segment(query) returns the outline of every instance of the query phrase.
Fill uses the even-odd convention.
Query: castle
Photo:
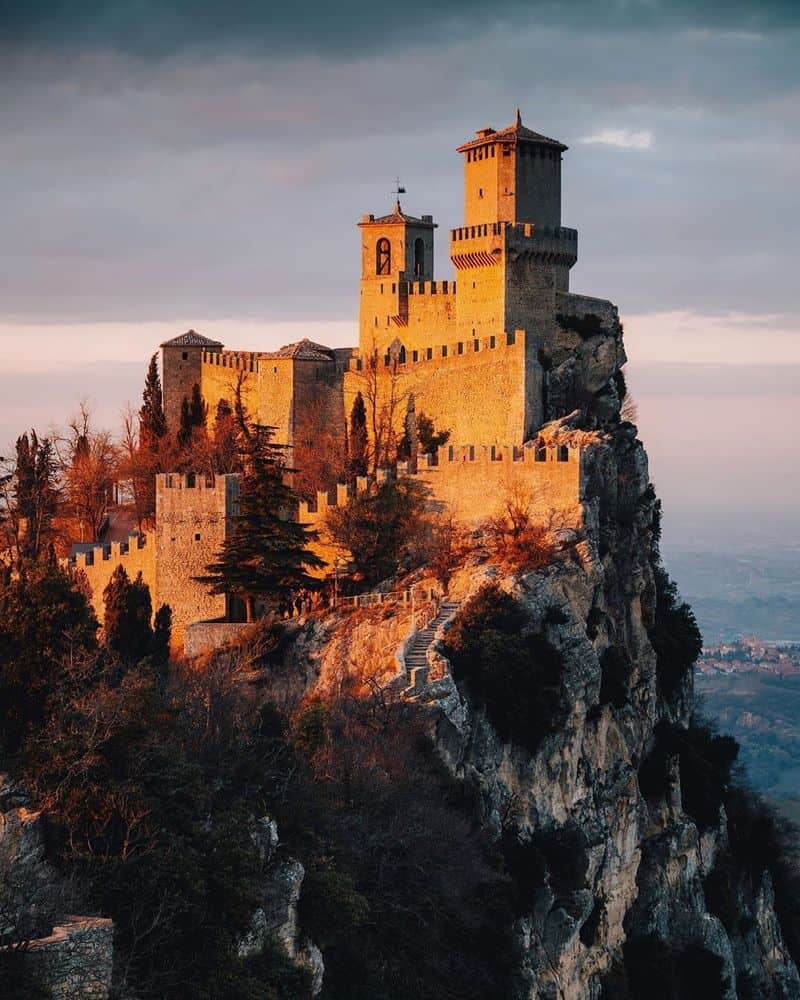
[[[357,393],[370,398],[372,438],[380,420],[384,436],[400,435],[409,410],[431,417],[436,428],[450,431],[450,443],[419,464],[401,465],[398,473],[420,475],[434,500],[468,524],[488,515],[504,489],[525,488],[550,507],[575,507],[582,496],[582,457],[579,449],[534,443],[541,426],[573,409],[581,387],[574,363],[566,374],[554,372],[554,364],[576,338],[575,330],[619,327],[616,308],[609,302],[569,292],[569,273],[577,258],[577,231],[561,226],[561,164],[566,145],[524,127],[518,111],[514,124],[503,129],[484,128],[457,149],[464,159],[464,225],[450,231],[450,255],[457,277],[437,280],[433,270],[436,223],[431,215],[406,215],[398,200],[388,216],[364,215],[358,224],[361,240],[359,346],[335,350],[305,339],[275,351],[229,350],[192,330],[161,345],[164,408],[169,429],[178,429],[182,405],[197,385],[212,417],[220,400],[232,401],[238,385],[250,417],[275,428],[275,439],[289,449],[293,467],[304,468],[322,428],[345,446],[347,420]],[[103,547],[79,558],[96,596],[119,560],[144,573],[157,604],[170,603],[179,634],[190,621],[224,614],[224,598],[210,598],[202,586],[188,579],[215,555],[235,506],[236,489],[229,476],[208,484],[192,477],[161,477],[157,484],[156,531],[115,550]],[[344,503],[353,487],[323,484],[315,502],[300,505],[299,520],[320,528],[330,504]]]

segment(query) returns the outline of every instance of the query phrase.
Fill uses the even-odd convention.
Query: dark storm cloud
[[[793,0],[718,0],[711,2],[637,0],[549,2],[543,0],[500,0],[488,5],[484,0],[407,0],[402,4],[356,0],[275,3],[262,0],[161,0],[53,0],[2,0],[0,7],[0,37],[9,45],[30,43],[81,47],[108,46],[139,55],[158,56],[192,46],[241,46],[285,54],[312,51],[334,58],[362,47],[392,49],[425,39],[432,44],[441,44],[495,22],[534,20],[541,24],[620,31],[680,26],[734,30],[757,31],[796,25],[800,22],[800,6]]]

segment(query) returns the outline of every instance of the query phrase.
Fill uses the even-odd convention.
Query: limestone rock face
[[[464,600],[492,576],[525,606],[530,621],[562,655],[564,687],[571,710],[563,727],[543,739],[535,753],[500,739],[485,714],[454,682],[441,643],[431,657],[430,686],[417,700],[428,706],[430,729],[440,754],[451,773],[475,792],[484,825],[497,836],[512,810],[521,837],[568,828],[582,832],[584,873],[579,886],[565,893],[545,884],[518,925],[528,998],[600,999],[604,976],[619,959],[627,937],[654,934],[681,950],[692,945],[718,956],[729,985],[726,998],[736,998],[736,983],[752,983],[753,996],[800,998],[800,979],[783,941],[768,876],[755,894],[740,890],[741,930],[732,935],[707,906],[703,885],[726,839],[724,810],[717,827],[702,835],[681,804],[677,759],[673,762],[671,788],[662,803],[645,802],[639,787],[637,769],[651,746],[655,726],[662,718],[686,726],[694,706],[691,679],[667,702],[656,684],[656,657],[648,635],[655,613],[653,520],[655,496],[650,484],[646,456],[632,425],[616,424],[599,434],[591,449],[584,502],[586,534],[571,558],[524,577],[501,577],[488,565],[461,571],[451,582],[448,600]],[[623,707],[600,703],[603,652],[612,644],[629,663],[628,697]],[[569,436],[568,420],[544,431]]]
[[[298,908],[305,872],[301,862],[293,858],[282,856],[279,847],[277,824],[267,816],[255,821],[252,834],[267,869],[262,891],[262,903],[253,915],[248,932],[239,944],[238,951],[242,958],[260,951],[269,939],[275,940],[293,961],[310,972],[312,981],[312,995],[316,996],[321,991],[324,973],[324,963],[321,951],[314,943],[300,934],[298,922]]]
[[[608,302],[575,295],[566,295],[561,298],[555,342],[548,359],[546,416],[550,419],[558,418],[578,407],[589,421],[602,426],[619,413],[620,403],[615,377],[626,361],[621,327],[615,308]]]

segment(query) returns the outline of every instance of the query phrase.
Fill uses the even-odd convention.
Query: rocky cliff
[[[561,713],[557,725],[519,739],[500,733],[488,699],[452,668],[445,625],[427,653],[427,667],[405,693],[425,713],[431,737],[450,774],[472,794],[482,826],[497,843],[513,843],[518,856],[535,855],[541,871],[530,879],[528,901],[516,924],[521,970],[520,997],[572,999],[641,996],[641,983],[649,981],[655,996],[800,997],[800,978],[782,935],[768,866],[757,872],[730,851],[724,787],[711,821],[698,819],[682,802],[681,788],[695,776],[680,773],[689,763],[678,753],[661,753],[663,773],[657,782],[643,780],[667,732],[679,740],[694,730],[692,669],[674,674],[656,650],[660,599],[669,606],[669,582],[658,556],[660,508],[649,477],[647,458],[635,426],[620,419],[624,356],[619,323],[584,322],[571,332],[568,319],[551,362],[551,416],[573,405],[579,408],[543,428],[542,436],[551,443],[579,443],[587,448],[587,476],[582,500],[584,531],[562,537],[558,556],[535,572],[502,571],[486,554],[472,558],[450,581],[448,601],[463,609],[491,581],[521,609],[524,634],[534,636],[558,657]],[[350,669],[362,685],[365,671],[386,685],[397,665],[384,651],[397,639],[395,621],[346,626],[320,641],[320,684],[330,691]],[[718,891],[723,868],[726,893]]]

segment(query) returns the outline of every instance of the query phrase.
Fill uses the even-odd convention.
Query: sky
[[[796,268],[800,205],[800,4],[793,2],[506,2],[368,3],[364,0],[279,5],[248,0],[81,0],[0,0],[0,448],[26,426],[62,421],[88,396],[101,421],[114,425],[126,401],[138,402],[146,360],[160,341],[192,327],[231,346],[266,350],[305,336],[336,346],[356,343],[359,254],[357,219],[389,210],[397,176],[407,190],[403,206],[413,214],[433,213],[438,222],[437,276],[450,276],[446,234],[462,220],[462,168],[455,147],[484,125],[507,126],[519,107],[526,125],[569,144],[564,160],[563,222],[579,230],[579,261],[572,273],[572,289],[617,302],[625,324],[629,375],[656,486],[665,500],[667,537],[736,542],[755,526],[779,539],[798,536],[800,317]]]

